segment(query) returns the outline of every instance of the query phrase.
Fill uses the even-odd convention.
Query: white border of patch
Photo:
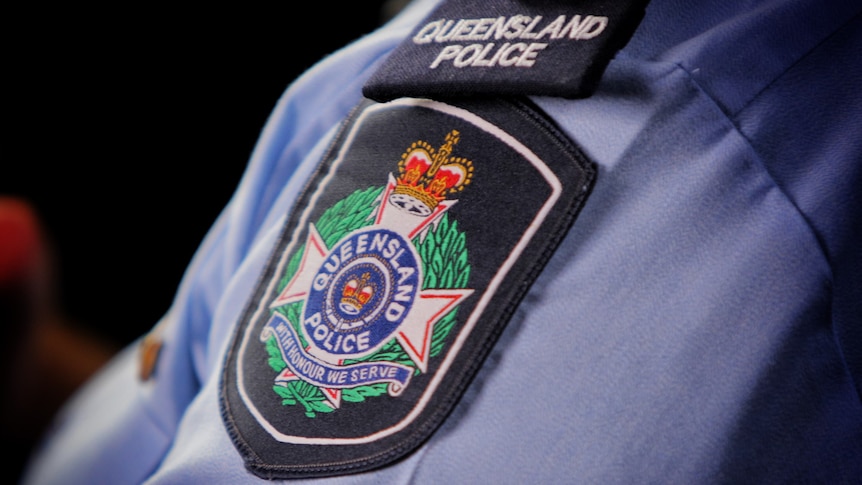
[[[395,425],[360,438],[315,438],[287,435],[280,432],[264,418],[254,405],[243,385],[243,363],[246,346],[252,338],[253,323],[248,325],[238,352],[237,364],[237,388],[245,405],[263,428],[277,441],[296,444],[331,445],[343,445],[369,443],[393,434],[407,426],[422,412],[468,336],[504,278],[530,241],[561,194],[562,188],[560,181],[539,157],[509,134],[482,118],[464,109],[438,102],[424,99],[402,98],[383,104],[375,104],[365,109],[356,120],[342,145],[341,149],[329,172],[313,195],[297,227],[302,228],[307,225],[310,212],[343,159],[345,153],[352,143],[357,129],[362,125],[363,118],[378,111],[401,107],[420,107],[435,110],[463,120],[497,138],[527,159],[545,179],[551,188],[551,194],[490,282],[487,288],[452,345],[422,396],[409,414]],[[293,238],[283,253],[275,275],[282,274],[288,258],[298,243],[297,236],[301,231],[295,231]],[[265,297],[259,304],[250,321],[255,322],[268,307]],[[264,296],[272,295],[279,278],[272,278]]]

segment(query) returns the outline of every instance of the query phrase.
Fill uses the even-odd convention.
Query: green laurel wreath
[[[457,221],[450,221],[448,214],[444,214],[436,226],[421,242],[417,236],[412,242],[416,248],[422,262],[423,276],[423,289],[465,288],[470,274],[464,233],[457,228]],[[373,224],[373,215],[384,187],[372,187],[364,190],[358,190],[335,204],[323,213],[315,226],[327,247],[331,247],[349,233]],[[319,387],[297,380],[284,385],[274,385],[273,389],[282,399],[282,405],[303,405],[307,417],[314,418],[318,412],[327,413],[334,411]],[[396,339],[394,337],[374,353],[361,359],[343,361],[345,365],[365,361],[389,361],[415,368],[414,375],[422,373]],[[457,306],[435,324],[432,334],[430,356],[435,357],[442,351],[447,337],[456,321]],[[342,389],[341,399],[346,402],[363,402],[366,398],[387,394],[387,383],[377,383]],[[304,347],[308,346],[301,332],[301,314],[303,302],[299,301],[273,309],[285,316],[297,332]],[[273,336],[266,342],[269,366],[279,373],[287,367]],[[284,289],[299,267],[305,247],[302,245],[291,258],[277,288],[279,292]]]

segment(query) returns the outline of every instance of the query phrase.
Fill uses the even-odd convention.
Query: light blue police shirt
[[[862,5],[853,1],[702,1],[654,0],[633,38],[609,65],[594,95],[582,100],[536,97],[535,101],[598,166],[597,183],[582,212],[519,307],[464,397],[429,441],[401,461],[370,472],[320,479],[321,483],[862,483],[862,342],[860,214],[862,207]],[[263,483],[245,469],[219,415],[219,379],[230,337],[290,209],[327,147],[339,123],[360,99],[363,82],[437,3],[425,0],[413,3],[389,24],[326,58],[291,85],[275,107],[234,195],[194,256],[170,309],[153,330],[164,342],[153,378],[143,383],[137,379],[138,345],[126,349],[66,406],[28,469],[25,484]]]

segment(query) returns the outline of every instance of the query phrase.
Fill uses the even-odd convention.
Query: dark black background
[[[168,11],[39,10],[6,12],[4,35],[3,143],[0,158],[0,196],[18,196],[33,203],[55,253],[61,308],[77,325],[93,330],[121,345],[128,343],[151,327],[166,311],[194,251],[236,187],[258,135],[279,96],[296,76],[327,54],[380,25],[383,1],[367,1],[278,6],[179,13]]]

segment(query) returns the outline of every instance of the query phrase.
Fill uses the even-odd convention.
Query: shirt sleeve
[[[291,84],[278,102],[265,125],[235,193],[205,237],[183,277],[171,307],[148,335],[162,344],[152,377],[144,382],[138,378],[141,340],[132,343],[69,401],[61,411],[30,462],[23,483],[141,483],[156,470],[170,448],[184,413],[211,374],[218,370],[224,338],[233,324],[228,315],[216,318],[218,305],[225,305],[225,289],[244,281],[241,275],[254,275],[265,258],[254,252],[261,239],[271,235],[271,228],[291,205],[317,161],[329,137],[361,97],[361,85],[379,61],[412,25],[401,16],[360,40],[329,55]],[[412,9],[422,11],[429,2],[416,2]]]

